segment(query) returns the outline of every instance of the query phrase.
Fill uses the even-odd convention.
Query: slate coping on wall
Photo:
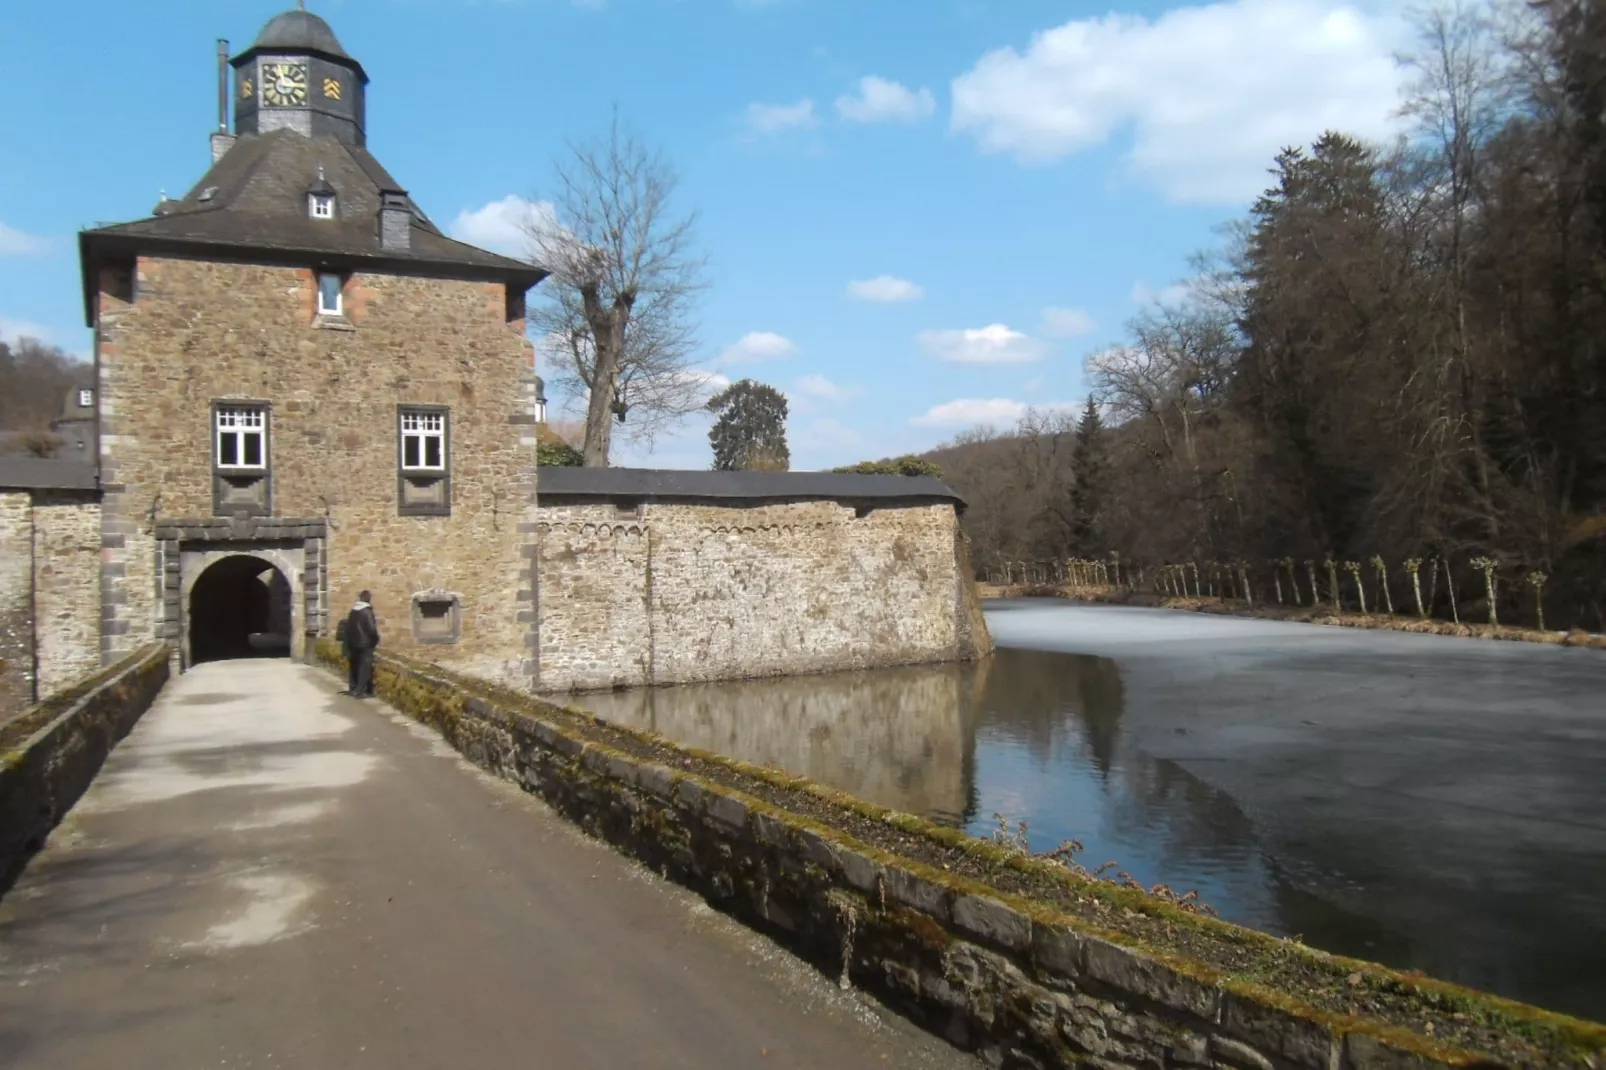
[[[962,511],[966,502],[938,478],[927,476],[914,477],[802,471],[772,472],[576,467],[542,467],[538,500],[545,504],[599,500],[644,501],[802,501],[819,500],[896,504],[949,502]]]
[[[1243,944],[1268,947],[1361,975],[1371,991],[1403,993],[1427,1020],[1459,1006],[1484,1023],[1499,1055],[1467,1049],[1400,1022],[1320,1011],[1297,992],[1278,990],[1179,955],[1127,943],[1129,937],[1034,901],[869,845],[849,833],[698,774],[698,763],[777,788],[807,794],[909,834],[950,845],[956,835],[984,856],[1002,849],[789,775],[689,748],[431,666],[380,654],[375,686],[384,698],[439,730],[464,756],[544,797],[569,819],[829,969],[856,970],[853,980],[997,1065],[1086,1065],[1098,1070],[1147,1067],[1213,1067],[1217,1070],[1426,1070],[1438,1067],[1606,1067],[1606,1027],[1466,989],[1319,952],[1210,918],[1197,923]],[[644,744],[659,761],[581,736],[593,728],[623,745]],[[338,647],[326,641],[317,646],[320,661],[339,665]],[[842,950],[838,960],[820,954],[821,933]]]
[[[0,490],[24,489],[99,490],[98,472],[96,464],[74,460],[25,456],[0,456]]]

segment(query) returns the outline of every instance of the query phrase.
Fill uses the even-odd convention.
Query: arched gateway
[[[226,555],[204,567],[189,589],[187,623],[190,663],[228,658],[289,656],[293,631],[292,594],[291,581],[277,565],[249,553]]]

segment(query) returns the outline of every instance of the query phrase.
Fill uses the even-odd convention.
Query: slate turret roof
[[[382,248],[380,241],[380,192],[403,189],[367,149],[329,137],[310,138],[286,129],[265,133],[242,135],[184,197],[163,202],[149,218],[86,230],[79,235],[87,318],[93,326],[93,301],[99,263],[144,252],[170,251],[205,256],[233,255],[335,268],[369,265],[459,277],[497,279],[529,289],[549,273],[539,267],[454,240],[446,235],[409,199],[412,221],[409,249]],[[310,219],[306,198],[321,169],[337,195],[336,219]]]

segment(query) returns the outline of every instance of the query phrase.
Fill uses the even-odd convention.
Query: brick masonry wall
[[[35,641],[37,646],[40,697],[45,697],[77,682],[100,667],[100,505],[93,495],[86,492],[44,491],[34,494],[33,521]]]
[[[957,518],[951,504],[878,508],[861,517],[848,505],[820,502],[729,505],[646,503],[639,518],[608,504],[540,504],[536,523],[539,561],[540,687],[545,690],[744,677],[937,661],[966,656],[961,615],[961,576],[955,553]]]
[[[19,711],[32,700],[32,638],[33,632],[31,580],[32,509],[30,491],[0,491],[0,718]]]
[[[425,648],[431,660],[489,678],[513,680],[524,670],[533,597],[519,531],[534,487],[533,352],[519,320],[508,321],[502,284],[357,273],[345,287],[346,324],[315,326],[315,279],[310,269],[164,258],[140,258],[133,303],[121,301],[109,276],[102,285],[97,352],[102,418],[105,657],[128,651],[157,634],[162,608],[156,594],[155,522],[209,517],[212,505],[212,402],[232,398],[271,402],[270,459],[274,516],[330,518],[327,557],[329,608],[337,617],[348,609],[362,587],[372,589],[386,648],[419,650],[411,635],[411,594],[428,588],[455,592],[461,599],[461,640]],[[451,516],[398,516],[398,404],[450,406]]]

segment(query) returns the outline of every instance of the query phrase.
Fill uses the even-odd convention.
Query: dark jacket
[[[379,645],[380,636],[372,606],[364,602],[358,602],[346,617],[343,642],[349,651],[371,651]]]

